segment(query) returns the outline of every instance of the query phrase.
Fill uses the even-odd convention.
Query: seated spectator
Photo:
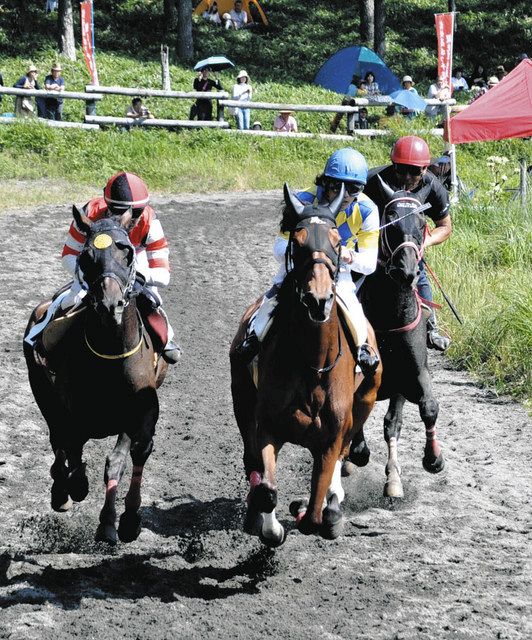
[[[473,86],[474,85],[481,87],[487,86],[487,74],[485,68],[482,64],[477,64],[475,68],[471,77],[472,78],[471,82]]]
[[[504,66],[502,65],[497,65],[495,75],[498,79],[500,81],[507,75],[507,71],[506,71]]]
[[[223,90],[221,83],[218,79],[213,80],[209,78],[210,72],[210,67],[205,67],[198,73],[198,77],[194,79],[193,87],[194,91],[201,92],[210,92],[213,88],[219,91]],[[192,106],[190,110],[189,119],[192,120],[196,118],[199,120],[212,120],[212,101],[208,99],[198,99]]]
[[[33,64],[30,64],[25,75],[18,79],[14,86],[16,88],[32,89],[40,90],[41,88],[37,80],[38,70]],[[18,95],[15,100],[15,113],[17,117],[31,117],[35,116],[35,106],[31,97],[27,98]],[[37,104],[39,117],[41,115],[41,109],[39,109],[39,104]],[[44,105],[42,111],[44,114]]]
[[[360,97],[368,97],[369,94],[365,80],[361,80],[359,83],[357,92],[357,96]]]
[[[241,0],[235,0],[234,4],[234,8],[228,13],[224,14],[223,18],[224,18],[225,29],[233,29],[238,30],[246,27],[248,22],[248,18],[247,14],[243,9],[243,4]]]
[[[261,121],[254,121],[252,125],[252,130],[262,130],[262,126],[260,122]]]
[[[419,95],[417,91],[414,87],[414,83],[412,77],[409,75],[404,75],[402,81],[402,86],[404,90],[409,91],[415,94],[415,95]],[[406,118],[411,119],[415,117],[420,112],[400,105],[396,105],[396,111],[402,115]]]
[[[127,108],[125,114],[125,116],[129,118],[140,119],[152,119],[155,117],[143,103],[142,99],[139,97],[135,97]]]
[[[221,25],[221,19],[219,13],[218,6],[216,0],[214,0],[207,10],[203,12],[202,17],[207,20],[217,25]]]
[[[289,110],[281,110],[279,114],[274,121],[274,130],[280,132],[297,132],[298,130],[297,123],[296,119],[292,116],[293,111]]]
[[[486,93],[490,89],[498,84],[500,82],[496,76],[491,76],[488,81],[487,85],[483,86],[474,85],[475,94],[468,104],[472,104],[476,100]]]
[[[451,79],[452,86],[455,91],[465,91],[469,90],[469,86],[466,79],[463,76],[463,68],[459,67],[455,69],[455,73]]]
[[[430,99],[436,99],[442,101],[448,100],[451,96],[451,92],[442,75],[438,75],[435,82],[430,87],[427,96]],[[443,106],[433,105],[427,105],[425,112],[429,117],[434,118],[445,114],[445,109]]]
[[[342,100],[341,105],[344,106],[355,106],[355,97],[358,92],[358,86],[361,80],[359,76],[355,74],[352,77],[351,83],[350,83]],[[331,133],[335,133],[343,117],[344,113],[336,113],[331,123],[330,128]],[[349,117],[348,119],[348,131],[349,129]]]
[[[249,76],[245,70],[241,70],[237,76],[237,82],[233,87],[232,96],[233,100],[237,100],[242,103],[242,107],[235,108],[235,114],[237,121],[237,126],[239,130],[246,130],[250,128],[250,108],[244,108],[244,103],[251,101],[253,92],[252,87],[249,81]]]
[[[380,95],[380,91],[378,83],[376,81],[374,73],[369,70],[364,77],[364,81],[366,84],[368,95],[370,97]]]
[[[59,93],[63,92],[65,88],[65,84],[64,80],[61,76],[62,68],[59,63],[54,63],[51,69],[51,74],[45,77],[44,88],[48,91],[56,91]],[[51,120],[62,121],[63,103],[63,99],[59,97],[57,98],[45,98],[44,102],[46,113],[46,118]]]
[[[364,107],[359,108],[358,118],[358,122],[355,122],[355,128],[358,129],[369,129],[369,123],[367,118],[368,114],[368,110]]]

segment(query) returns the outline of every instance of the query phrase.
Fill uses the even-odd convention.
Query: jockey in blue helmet
[[[357,358],[359,365],[365,375],[372,375],[378,364],[378,357],[367,343],[367,323],[357,293],[365,278],[375,270],[377,263],[379,228],[379,215],[377,207],[362,191],[367,182],[368,166],[363,155],[349,146],[336,151],[328,158],[323,173],[317,176],[314,188],[296,194],[303,203],[330,203],[336,198],[343,184],[346,189],[340,212],[336,215],[336,222],[341,238],[341,262],[336,291],[346,307],[355,330],[358,351]],[[258,351],[258,343],[263,340],[269,327],[272,313],[277,303],[277,292],[286,275],[285,255],[290,233],[290,216],[285,214],[281,223],[280,232],[274,243],[274,255],[279,263],[279,268],[273,282],[273,286],[264,297],[263,303],[256,314],[250,321],[247,335],[239,351],[245,360],[250,361]]]

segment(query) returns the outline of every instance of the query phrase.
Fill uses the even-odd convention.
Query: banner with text
[[[454,12],[449,13],[435,14],[435,19],[438,47],[438,75],[442,75],[445,83],[452,90],[451,79],[452,75],[453,41],[454,29]]]
[[[94,42],[93,4],[92,0],[85,0],[80,2],[81,20],[82,42],[82,48],[86,64],[90,74],[92,84],[97,85],[99,84],[96,66]]]

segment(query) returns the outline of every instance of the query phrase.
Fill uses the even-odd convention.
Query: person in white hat
[[[46,76],[44,86],[46,90],[60,93],[64,91],[65,87],[65,80],[61,77],[62,69],[60,63],[54,63],[51,69],[51,73]],[[62,119],[63,105],[63,99],[60,97],[56,98],[45,98],[46,119],[61,121]]]
[[[402,79],[402,85],[403,89],[411,92],[415,94],[415,95],[419,95],[417,91],[414,87],[414,83],[412,77],[409,75],[404,75]],[[396,110],[400,113],[407,118],[412,118],[414,117],[419,113],[415,110],[409,109],[401,105],[397,105]]]
[[[252,99],[253,90],[249,80],[249,76],[245,70],[241,70],[238,74],[236,79],[236,83],[233,87],[232,95],[233,99],[243,103],[248,102]],[[240,130],[246,130],[250,128],[250,109],[248,108],[239,107],[235,109],[235,115],[237,122],[237,128]]]
[[[37,80],[38,71],[34,64],[30,63],[27,69],[26,74],[19,78],[13,86],[16,88],[30,89],[31,90],[35,89],[40,90],[41,88]],[[32,98],[30,97],[17,96],[15,100],[15,113],[17,117],[33,117],[35,114],[35,106]],[[37,102],[38,114],[39,116],[44,117],[44,105],[39,101]]]
[[[298,130],[297,122],[293,114],[293,110],[281,110],[279,114],[274,121],[274,130],[278,132],[297,132]]]

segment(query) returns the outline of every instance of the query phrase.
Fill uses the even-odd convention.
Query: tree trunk
[[[164,25],[165,33],[173,35],[177,30],[178,22],[178,16],[177,11],[176,0],[164,0]]]
[[[385,39],[386,27],[386,0],[374,0],[375,14],[374,50],[382,59],[385,55],[386,51],[386,43]]]
[[[61,54],[71,60],[76,60],[76,54],[74,34],[74,25],[72,4],[72,0],[59,0],[58,5],[58,27],[59,41],[58,43]]]
[[[192,15],[192,0],[178,0],[178,21],[177,44],[177,54],[180,60],[185,61],[190,61],[193,57]]]
[[[360,28],[360,39],[362,44],[370,48],[373,46],[374,38],[374,0],[359,0]]]

